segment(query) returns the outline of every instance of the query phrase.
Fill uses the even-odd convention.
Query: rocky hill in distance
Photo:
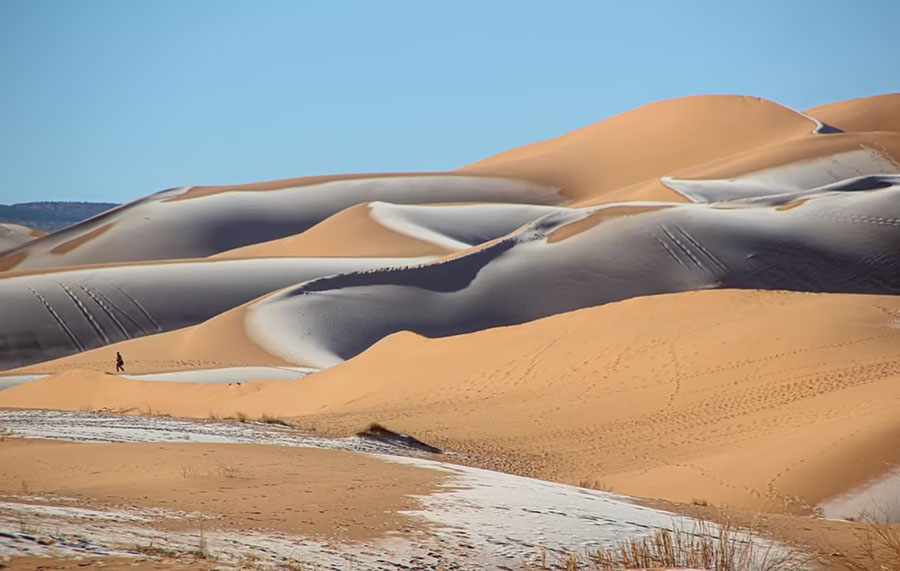
[[[26,226],[40,230],[44,232],[51,233],[96,215],[116,206],[114,203],[92,202],[46,201],[19,203],[10,205],[0,204],[0,222],[12,223]]]

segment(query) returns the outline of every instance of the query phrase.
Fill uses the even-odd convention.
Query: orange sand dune
[[[378,257],[387,255],[401,257],[437,256],[448,253],[446,249],[393,231],[379,224],[370,217],[368,204],[358,204],[328,218],[305,232],[279,239],[229,250],[210,257],[215,258],[273,257],[282,256],[313,257]]]
[[[129,374],[252,366],[291,367],[295,365],[267,352],[244,335],[244,314],[250,302],[211,318],[195,326],[128,340],[30,366],[4,372],[4,374],[54,374],[77,368],[101,372],[115,370],[115,353],[120,351],[126,361],[126,369]]]
[[[900,132],[900,93],[888,94],[850,100],[825,105],[810,109],[804,113],[827,124],[849,132],[876,131],[885,131]]]
[[[822,136],[798,138],[760,146],[746,152],[717,159],[672,173],[673,178],[700,179],[724,179],[767,170],[824,157],[863,150],[877,154],[900,168],[900,133],[841,133]],[[864,172],[857,175],[877,174]]]
[[[668,175],[675,171],[764,145],[796,137],[811,136],[816,124],[800,114],[772,102],[757,98],[738,96],[698,96],[653,103],[557,138],[512,150],[459,169],[461,173],[521,178],[561,186],[567,195],[578,201],[595,200],[616,189]],[[679,200],[673,192],[669,199]]]
[[[228,415],[237,412],[297,417],[299,424],[345,435],[374,420],[442,447],[468,452],[481,465],[572,483],[596,482],[627,494],[687,501],[697,498],[755,509],[788,509],[802,514],[819,501],[859,484],[900,460],[900,418],[896,413],[900,382],[900,298],[885,296],[718,290],[639,298],[513,326],[431,341],[406,332],[393,335],[346,363],[299,381],[250,383],[238,387],[128,381],[104,374],[76,370],[0,392],[0,406],[68,409],[152,410],[182,416]]]
[[[199,186],[193,186],[186,192],[178,196],[168,199],[170,202],[202,197],[225,192],[240,191],[266,191],[313,185],[327,182],[371,178],[404,177],[409,177],[435,175],[450,175],[454,173],[434,172],[422,172],[418,173],[362,173],[331,175],[323,175],[300,177],[270,181],[231,185]]]

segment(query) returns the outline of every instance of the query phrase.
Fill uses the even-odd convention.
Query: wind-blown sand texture
[[[0,255],[0,380],[0,407],[153,412],[198,418],[234,415],[289,417],[301,426],[344,436],[377,421],[445,449],[465,453],[458,461],[566,483],[604,483],[625,494],[683,502],[696,500],[803,515],[882,480],[900,460],[898,340],[900,329],[900,129],[897,94],[821,106],[803,113],[758,98],[731,96],[692,97],[651,104],[549,141],[522,147],[446,173],[314,177],[231,187],[192,187],[162,191]],[[125,356],[128,379],[111,374],[117,350]],[[278,381],[252,382],[276,368]]]

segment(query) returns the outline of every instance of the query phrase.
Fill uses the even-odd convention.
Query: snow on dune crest
[[[793,192],[835,184],[848,179],[881,174],[900,174],[900,166],[891,158],[870,147],[862,149],[830,155],[755,172],[727,179],[707,180],[692,180],[662,177],[660,182],[695,202],[711,202],[732,200]]]
[[[380,224],[394,231],[419,240],[432,243],[453,251],[467,248],[502,237],[523,225],[549,213],[561,211],[559,207],[518,204],[419,205],[400,205],[381,202],[370,203],[370,216]]]
[[[784,289],[815,292],[900,293],[900,261],[894,246],[900,237],[900,186],[849,193],[827,192],[790,209],[771,207],[720,208],[703,204],[689,204],[607,219],[557,242],[548,239],[552,233],[580,221],[604,208],[576,209],[549,214],[508,237],[464,255],[432,263],[348,274],[318,279],[274,295],[248,308],[247,323],[249,336],[272,353],[317,367],[330,367],[357,354],[387,335],[404,329],[429,337],[441,337],[525,322],[558,313],[644,295],[713,288]]]
[[[28,255],[14,269],[23,269],[143,260],[174,259],[205,257],[219,252],[302,232],[334,214],[356,204],[377,201],[400,203],[508,202],[513,203],[556,204],[562,201],[555,188],[531,182],[491,177],[448,175],[422,175],[339,180],[263,192],[233,191],[210,194],[188,200],[177,200],[186,189],[175,189],[152,195],[35,242],[16,251]],[[102,236],[90,237],[100,226],[109,226]],[[74,244],[72,248],[61,249],[65,244]]]

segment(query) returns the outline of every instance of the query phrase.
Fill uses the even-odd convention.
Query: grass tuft
[[[281,425],[287,427],[292,427],[293,425],[283,418],[271,416],[267,414],[264,414],[259,418],[259,422],[267,424]]]
[[[599,479],[583,479],[578,482],[578,487],[588,489],[598,490],[599,491],[610,492],[610,493],[614,491],[614,487],[609,484],[605,480]]]
[[[785,547],[778,548],[770,542],[763,542],[755,533],[739,530],[727,523],[715,526],[707,522],[696,520],[691,529],[657,530],[652,537],[634,538],[622,542],[613,548],[596,552],[592,557],[593,563],[600,569],[616,570],[664,567],[701,569],[715,571],[787,571],[803,569],[806,563],[799,554]]]
[[[869,513],[865,513],[858,519],[864,524],[862,529],[857,533],[857,547],[855,551],[856,557],[849,557],[839,552],[832,553],[831,557],[821,563],[828,565],[837,565],[849,571],[900,571],[900,524],[891,523],[886,513],[881,518],[874,516]]]
[[[136,545],[131,548],[131,551],[152,557],[167,558],[175,558],[179,557],[180,553],[174,550],[158,546],[155,546],[152,542],[148,545]]]

